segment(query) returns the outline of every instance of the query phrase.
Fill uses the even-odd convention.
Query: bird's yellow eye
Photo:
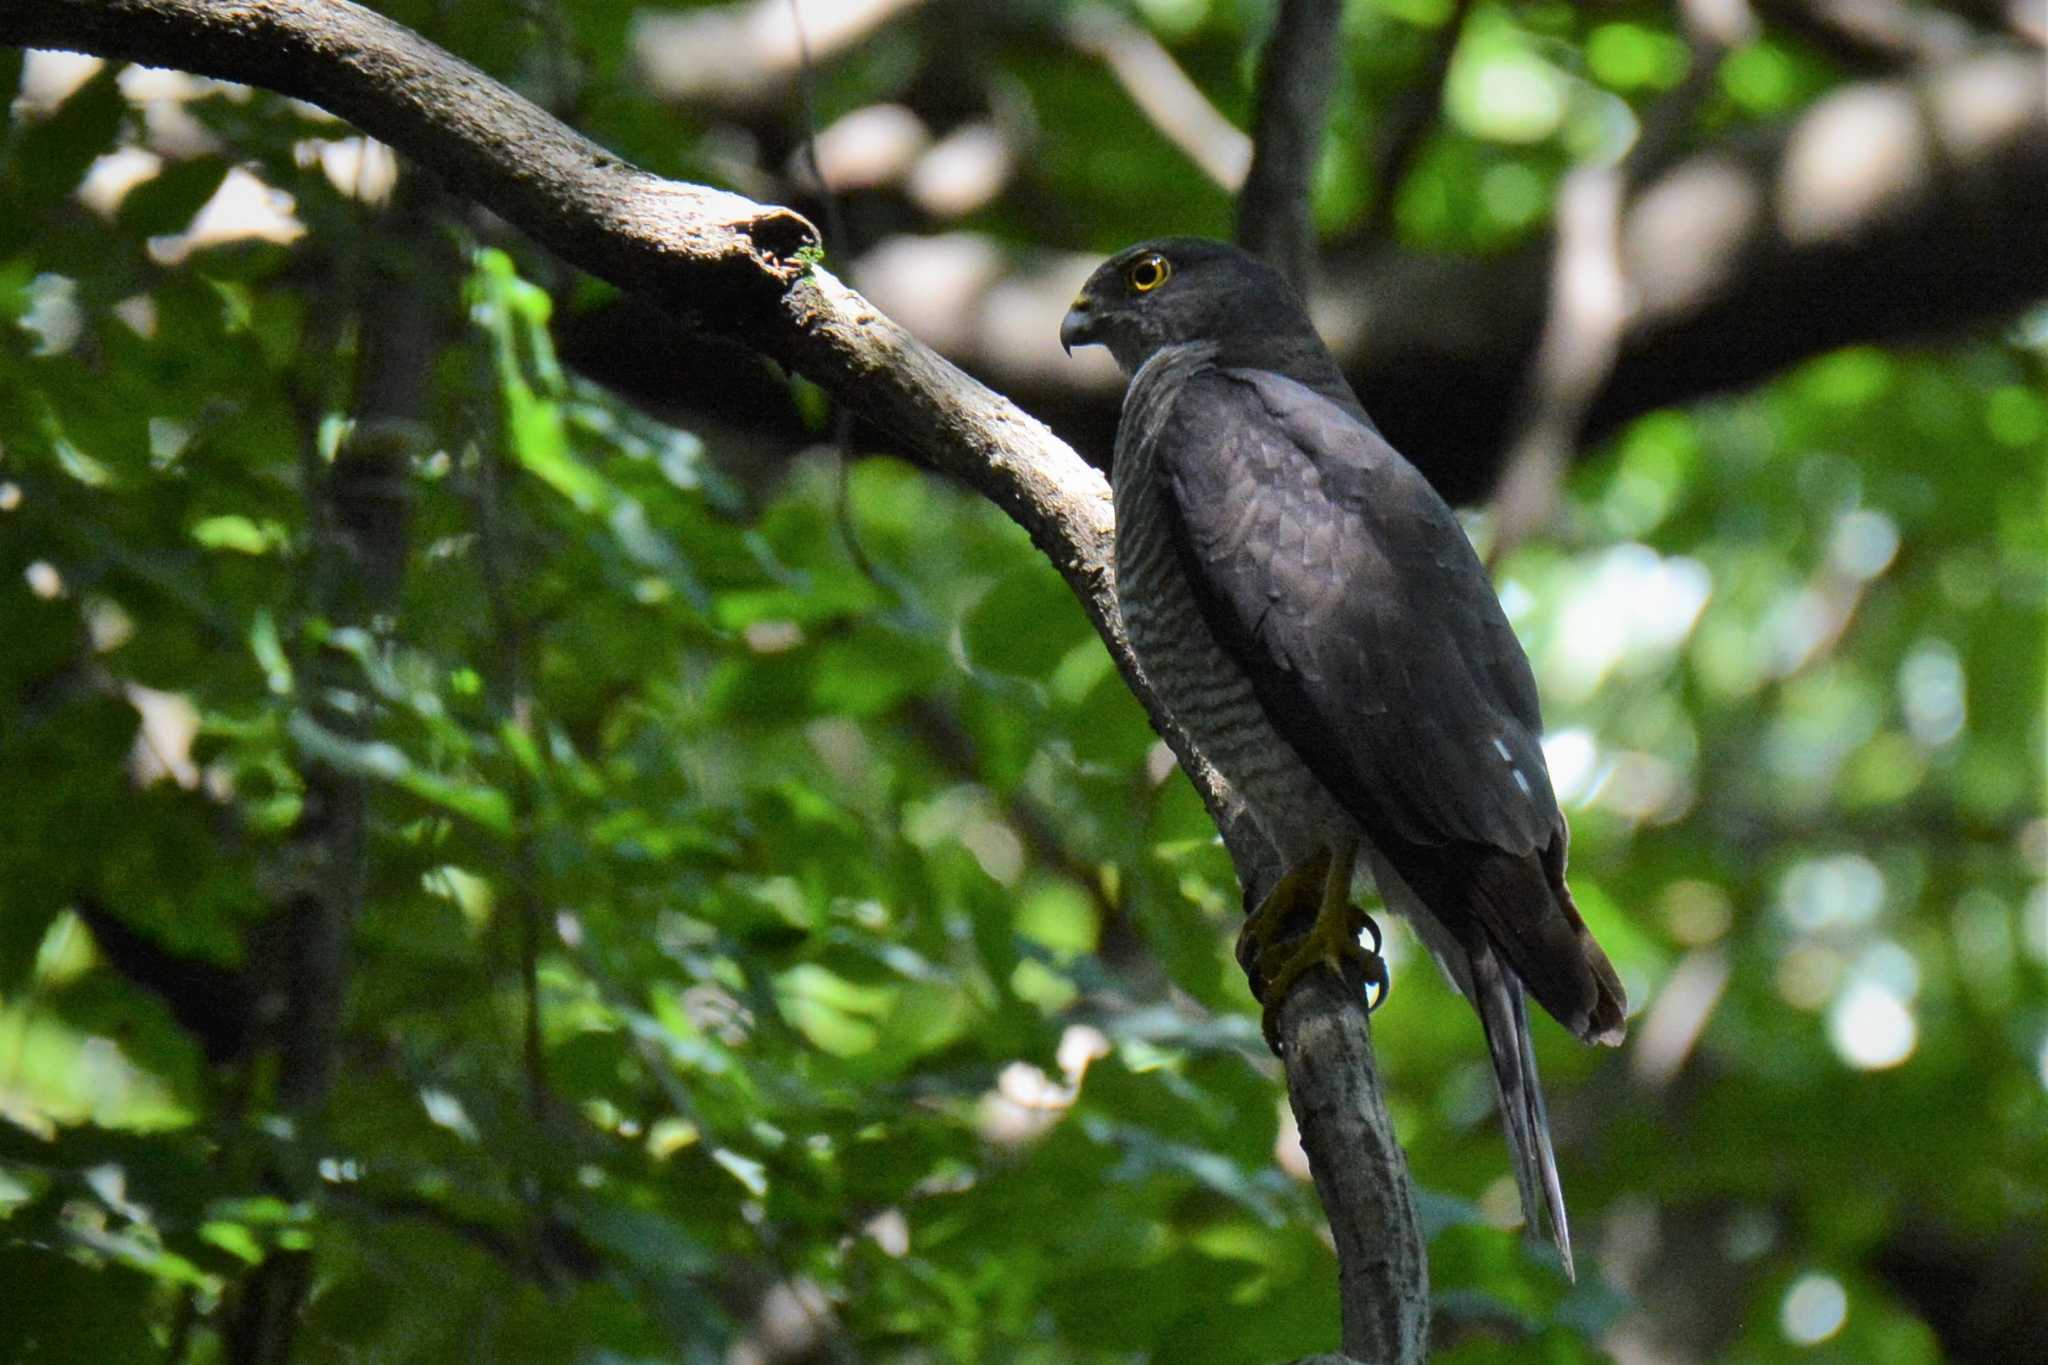
[[[1133,262],[1127,271],[1127,281],[1136,292],[1145,293],[1156,289],[1170,277],[1172,267],[1165,257],[1157,254],[1148,254]]]

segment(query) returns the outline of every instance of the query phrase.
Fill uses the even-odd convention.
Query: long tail
[[[1567,1216],[1550,1134],[1546,1108],[1537,1071],[1522,984],[1512,973],[1503,970],[1491,944],[1482,939],[1467,948],[1471,997],[1480,1017],[1492,1060],[1502,1118],[1525,1219],[1532,1235],[1538,1231],[1541,1212],[1546,1218],[1568,1278],[1576,1280]]]

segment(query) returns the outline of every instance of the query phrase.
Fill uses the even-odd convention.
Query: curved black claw
[[[1369,1015],[1384,1005],[1391,992],[1391,974],[1381,953],[1384,940],[1381,930],[1371,916],[1361,912],[1362,928],[1371,934],[1372,946],[1369,950],[1360,946],[1350,961],[1360,972],[1366,997],[1365,1009]]]
[[[1356,983],[1364,996],[1368,1013],[1383,1004],[1390,990],[1390,975],[1380,951],[1384,940],[1378,925],[1358,907],[1345,901],[1314,906],[1314,919],[1307,934],[1275,942],[1280,930],[1299,911],[1307,914],[1313,903],[1303,903],[1323,875],[1323,868],[1313,863],[1284,880],[1247,921],[1236,950],[1263,1010],[1263,1033],[1276,1056],[1282,1051],[1277,1031],[1278,1012],[1296,980],[1319,963],[1326,964],[1347,984]],[[1373,947],[1368,949],[1360,943],[1361,932],[1370,932]]]

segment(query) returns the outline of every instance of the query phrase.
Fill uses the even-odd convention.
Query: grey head
[[[1092,273],[1061,324],[1060,341],[1069,354],[1077,345],[1100,344],[1108,349],[1127,378],[1163,347],[1188,342],[1216,343],[1218,366],[1266,370],[1286,375],[1326,395],[1363,417],[1354,395],[1313,328],[1299,297],[1280,273],[1255,256],[1229,244],[1201,237],[1163,237],[1140,242],[1113,255]]]

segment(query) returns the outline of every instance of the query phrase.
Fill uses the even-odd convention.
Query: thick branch
[[[1238,200],[1237,238],[1239,243],[1276,266],[1300,290],[1306,289],[1313,260],[1315,240],[1311,196],[1330,100],[1337,81],[1342,0],[1282,0],[1261,62],[1252,163]]]
[[[817,230],[797,213],[642,172],[559,122],[536,105],[394,22],[347,0],[10,0],[0,11],[0,44],[66,48],[234,80],[306,99],[400,149],[458,192],[488,207],[569,261],[675,308],[758,323],[799,269],[794,253],[817,242]]]
[[[1378,1365],[1426,1359],[1431,1311],[1424,1243],[1406,1163],[1383,1099],[1365,1010],[1331,972],[1310,972],[1289,993],[1280,1013],[1290,1098],[1321,1200],[1327,1209],[1352,1213],[1344,1222],[1331,1218],[1340,1262],[1343,1349],[1348,1356]]]

